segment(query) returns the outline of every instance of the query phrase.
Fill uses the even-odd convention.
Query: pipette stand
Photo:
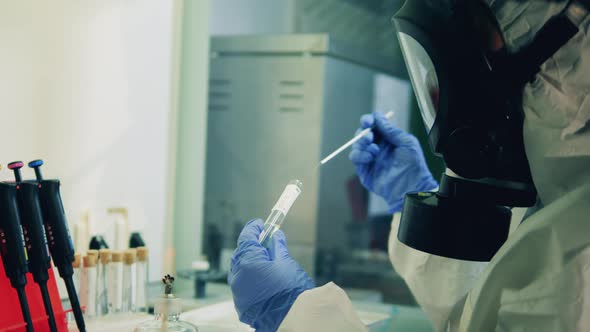
[[[10,285],[10,281],[5,274],[4,268],[0,266],[0,332],[26,332],[26,325],[23,319],[17,293]],[[48,332],[50,331],[39,287],[33,280],[32,275],[28,272],[27,277],[26,293],[35,332]],[[66,313],[63,309],[57,287],[56,278],[52,269],[49,269],[49,278],[47,285],[58,329],[61,332],[68,332],[67,328]],[[0,257],[0,264],[2,264]]]

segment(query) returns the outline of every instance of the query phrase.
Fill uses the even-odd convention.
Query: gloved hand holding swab
[[[319,162],[322,165],[326,163],[343,151],[349,147],[360,139],[367,134],[374,128],[370,127],[363,130],[358,134],[351,139]],[[394,111],[390,111],[385,114],[385,116],[389,121],[394,115]]]

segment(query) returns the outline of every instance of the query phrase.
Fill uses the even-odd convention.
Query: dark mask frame
[[[450,171],[444,173],[438,193],[411,193],[406,196],[397,239],[410,247],[433,254],[453,258],[477,261],[489,261],[506,240],[510,224],[511,212],[506,206],[532,206],[536,200],[536,192],[531,177],[522,137],[523,114],[521,97],[524,86],[535,78],[542,64],[571,39],[578,31],[578,27],[588,14],[590,1],[570,1],[562,12],[549,20],[528,44],[515,53],[508,53],[499,25],[487,4],[479,0],[458,0],[444,6],[445,1],[429,0],[411,0],[406,2],[393,19],[401,41],[408,36],[420,45],[431,59],[436,71],[437,81],[436,105],[434,121],[427,124],[429,142],[434,153],[443,157]],[[415,91],[421,87],[416,84],[409,69]],[[403,54],[408,65],[408,58],[409,54]],[[429,112],[421,107],[422,113]]]

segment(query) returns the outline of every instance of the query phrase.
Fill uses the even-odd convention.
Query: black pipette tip
[[[53,310],[46,282],[43,282],[38,284],[40,288],[45,309],[46,313],[48,317],[48,321],[50,329],[51,332],[58,332],[58,331]]]
[[[43,160],[39,159],[31,161],[28,164],[29,167],[34,169],[36,177],[39,182],[43,180],[43,179],[40,167],[41,166],[44,164]]]
[[[65,283],[67,291],[70,301],[72,309],[79,332],[86,332],[85,324],[82,312],[79,301],[77,296],[75,287],[71,276],[63,279]]]
[[[24,286],[20,287],[17,287],[16,289],[21,307],[23,318],[26,324],[26,331],[29,332],[34,332],[33,325],[31,317],[27,299]]]
[[[14,161],[16,162],[12,162],[7,165],[8,168],[14,171],[15,179],[17,183],[23,182],[22,181],[22,179],[20,170],[24,165],[25,164],[21,161]]]

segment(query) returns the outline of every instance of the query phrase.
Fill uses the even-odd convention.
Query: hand
[[[391,124],[385,116],[377,112],[366,114],[361,117],[361,127],[357,133],[366,128],[374,126],[373,131],[367,134],[353,145],[349,158],[356,165],[356,170],[362,184],[369,190],[384,198],[388,204],[390,213],[401,211],[404,197],[406,193],[416,191],[427,191],[435,189],[438,185],[432,176],[426,164],[422,150],[416,138]]]
[[[274,233],[268,249],[258,243],[258,238],[263,229],[263,222],[259,219],[249,221],[242,231],[238,239],[238,246],[233,255],[228,281],[232,291],[235,307],[241,321],[253,327],[258,331],[276,331],[298,296],[304,291],[315,287],[314,282],[303,269],[289,254],[284,233],[280,230]]]

